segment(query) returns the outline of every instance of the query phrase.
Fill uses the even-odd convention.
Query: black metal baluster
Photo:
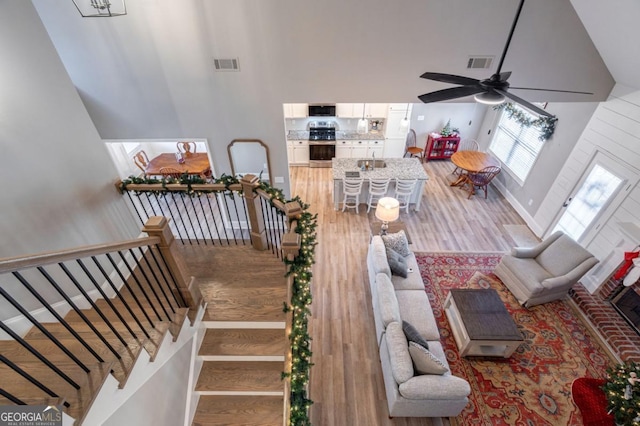
[[[185,201],[185,197],[189,196],[185,193],[180,193],[180,198],[182,202],[184,209],[185,214],[189,222],[190,228],[193,232],[194,228],[193,223],[189,214],[187,205]],[[194,231],[193,236],[195,239],[197,244],[199,245],[199,241]]]
[[[195,195],[193,196],[189,196],[189,197],[191,204],[193,214],[195,217],[197,223],[200,230],[200,232],[203,237],[202,239],[205,245],[207,245],[206,238],[204,238],[204,233],[200,219],[200,216],[196,210],[196,207],[194,203],[193,199]]]
[[[226,240],[228,245],[230,245],[230,243],[225,226],[224,227],[223,211],[220,205],[219,197],[225,197],[224,192],[219,192],[221,193],[217,193],[215,199],[221,222],[221,226],[224,232]],[[220,238],[221,237],[220,233],[218,233]]]
[[[164,290],[162,284],[158,278],[154,269],[151,265],[141,246],[138,248],[141,254],[141,257],[144,261],[152,275],[155,282],[165,298],[173,314],[175,314],[175,310],[170,301]],[[150,287],[153,288],[153,284],[149,281]],[[162,307],[164,305],[160,302]],[[165,309],[165,314],[166,312],[168,316],[168,314]]]
[[[13,306],[48,338],[52,342],[61,350],[84,371],[88,373],[91,370],[70,351],[52,334],[21,305],[10,295],[2,288],[0,286],[0,294]]]
[[[129,346],[127,342],[115,328],[111,323],[111,321],[107,318],[99,307],[95,303],[74,276],[69,270],[64,263],[60,262],[58,264],[75,286],[90,304],[96,312],[102,319],[108,327],[121,342],[125,347]]]
[[[14,404],[19,405],[29,405],[24,402],[6,391],[2,388],[0,388],[0,395],[13,402]]]
[[[95,327],[89,320],[86,316],[77,306],[71,299],[60,287],[44,268],[40,266],[36,268],[49,282],[56,290],[83,320],[87,325],[98,337],[117,358],[121,360],[121,356],[118,353],[105,338]]]
[[[150,208],[153,213],[153,216],[158,216],[158,214],[157,214],[154,206],[150,199],[148,191],[145,191],[145,195]]]
[[[150,299],[140,281],[127,261],[125,257],[119,250],[118,252],[123,262],[136,283],[142,292],[143,295],[149,304],[149,305],[156,315],[159,321],[163,321]]]
[[[228,204],[227,197],[228,197],[230,193],[232,196],[233,192],[229,190],[224,194],[223,201],[225,205],[225,209],[228,214],[231,231],[234,241],[237,246],[237,241],[234,229],[233,228],[233,220],[231,219],[230,210]]]
[[[236,215],[237,220],[240,231],[240,235],[242,238],[242,229],[241,222],[237,206],[236,196],[235,192],[231,191],[231,197],[233,202],[234,208]],[[234,232],[234,237],[235,235],[235,230]],[[237,246],[237,242],[236,240],[236,244]]]
[[[160,250],[156,244],[155,249],[149,245],[149,251],[155,262],[157,267],[166,283],[170,293],[172,294],[176,303],[178,307],[186,307],[187,305],[181,293],[177,287],[176,282],[170,269],[167,265],[165,260]],[[166,269],[172,280],[173,284],[173,288],[175,288],[176,292],[173,291],[171,284],[163,271]],[[162,266],[155,255],[155,251],[156,249],[159,255],[162,260]],[[182,302],[182,306],[177,298],[175,294],[177,292]]]
[[[54,310],[51,306],[28,282],[19,272],[14,272],[12,273],[27,289],[58,321],[100,362],[105,362],[78,333],[65,321],[63,317]]]
[[[84,264],[81,259],[76,259],[76,261],[96,288],[106,302],[129,332],[137,341],[138,337],[135,333],[130,327],[127,322],[113,304],[111,300],[102,289],[91,273]]]
[[[270,247],[270,243],[267,232],[268,233],[266,221],[266,211],[265,206],[266,202],[261,196],[260,199],[260,207],[262,211],[262,215],[263,223],[265,227],[265,239],[267,243],[267,249],[271,248]]]
[[[278,250],[278,244],[277,228],[276,224],[277,218],[275,213],[275,209],[269,202],[269,218],[270,228],[272,232],[272,239],[274,248],[273,252],[279,259]]]
[[[131,191],[125,190],[126,193],[130,201],[133,206],[140,221],[141,225],[144,225],[144,221],[142,218],[138,209],[138,207],[134,201],[131,195]]]
[[[202,196],[198,197],[198,198],[200,205],[200,209],[202,213],[203,219],[207,228],[209,235],[211,238],[212,245],[214,245],[213,240],[213,236],[209,225],[209,221],[207,220],[204,206],[202,202]],[[204,197],[208,199],[209,197],[205,193]],[[206,241],[205,239],[205,243],[206,245]]]
[[[250,237],[251,230],[250,226],[250,222],[248,213],[247,208],[246,198],[243,192],[241,196],[247,225],[247,230],[246,239],[244,233],[243,235],[242,242],[243,240],[243,245],[246,245],[246,240],[251,238]]]
[[[130,294],[133,298],[147,320],[152,328],[156,328],[153,323],[146,311],[132,289],[129,285],[126,279],[122,273],[113,259],[110,253],[105,253],[110,262],[122,281],[124,286],[126,287]],[[145,330],[145,334],[149,337],[149,336]]]
[[[129,305],[125,298],[121,294],[111,279],[95,256],[91,256],[95,264],[101,272],[117,296],[121,301],[129,313],[147,338],[150,338],[150,336]]]
[[[189,235],[189,231],[182,217],[183,216],[181,212],[177,202],[175,200],[175,196],[174,192],[170,192],[173,203],[176,209],[176,213],[177,213],[180,219],[180,223],[181,223],[185,231],[185,234],[190,245],[194,245],[193,244]],[[176,223],[176,227],[179,227],[178,223],[177,223],[174,218],[174,222]],[[183,239],[182,241],[184,245],[185,244]]]
[[[57,367],[32,346],[18,335],[14,331],[4,324],[4,322],[0,322],[0,328],[9,335],[16,341],[24,347],[33,355],[46,365],[68,383],[76,389],[80,389],[80,386]]]
[[[215,234],[221,245],[220,236],[216,221],[215,213],[211,204],[211,198],[215,198],[217,197],[217,193],[213,192],[209,194],[213,196],[214,197],[211,197],[207,196],[206,204],[209,208],[209,210],[211,214],[211,222],[213,223],[215,230]],[[215,239],[213,233],[211,233],[212,237],[212,245],[215,245]]]
[[[183,245],[184,245],[184,240],[181,232],[178,223],[175,218],[167,197],[167,193],[166,192],[162,195],[167,207],[167,208],[171,217],[173,226],[178,234],[179,238]],[[174,203],[172,202],[172,204],[176,204]],[[159,204],[160,206],[160,201]]]
[[[27,372],[11,361],[4,356],[0,354],[0,362],[4,363],[18,374],[43,391],[50,396],[56,398],[60,398],[57,394],[40,382]],[[67,408],[71,405],[67,402],[63,403]],[[19,405],[25,405],[24,403]]]

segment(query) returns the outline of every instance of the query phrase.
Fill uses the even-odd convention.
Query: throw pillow
[[[403,229],[398,232],[384,235],[381,236],[385,246],[388,249],[393,249],[401,255],[405,257],[410,255],[411,253],[408,247],[408,241],[405,233]]]
[[[426,341],[418,331],[412,324],[408,322],[403,320],[402,324],[403,326],[403,330],[408,341],[410,342],[414,342],[418,344],[428,350],[429,348],[428,342]]]
[[[407,278],[408,274],[408,267],[405,258],[396,251],[387,247],[386,251],[387,259],[392,274]]]
[[[409,352],[414,365],[415,371],[419,374],[432,374],[441,375],[448,372],[448,368],[436,357],[428,350],[414,342],[409,342]]]

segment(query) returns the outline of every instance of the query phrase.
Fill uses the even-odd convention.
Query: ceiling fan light
[[[485,92],[483,93],[474,95],[474,99],[478,102],[483,104],[492,105],[497,105],[505,102],[505,97],[499,93],[493,92]]]

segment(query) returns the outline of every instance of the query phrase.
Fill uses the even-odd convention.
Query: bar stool
[[[379,199],[385,197],[387,193],[390,180],[389,178],[385,179],[370,179],[369,184],[369,192],[367,204],[368,204],[367,213],[369,213],[372,207],[376,207]]]
[[[360,213],[358,208],[360,201],[360,195],[362,191],[363,179],[343,179],[343,205],[342,212],[344,212],[346,208],[355,208],[356,213]]]
[[[395,198],[399,201],[400,205],[400,210],[405,209],[408,214],[409,211],[409,206],[412,195],[418,179],[406,180],[400,179],[396,179]]]

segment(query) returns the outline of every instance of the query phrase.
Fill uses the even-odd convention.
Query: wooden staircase
[[[199,360],[202,365],[195,389],[199,399],[193,422],[193,426],[218,425],[282,425],[284,420],[284,382],[281,378],[288,346],[283,308],[287,293],[284,264],[270,252],[259,252],[250,247],[239,246],[216,250],[214,260],[208,265],[216,271],[215,276],[208,281],[203,277],[199,277],[201,290],[207,307],[203,320],[206,330],[199,352]]]

